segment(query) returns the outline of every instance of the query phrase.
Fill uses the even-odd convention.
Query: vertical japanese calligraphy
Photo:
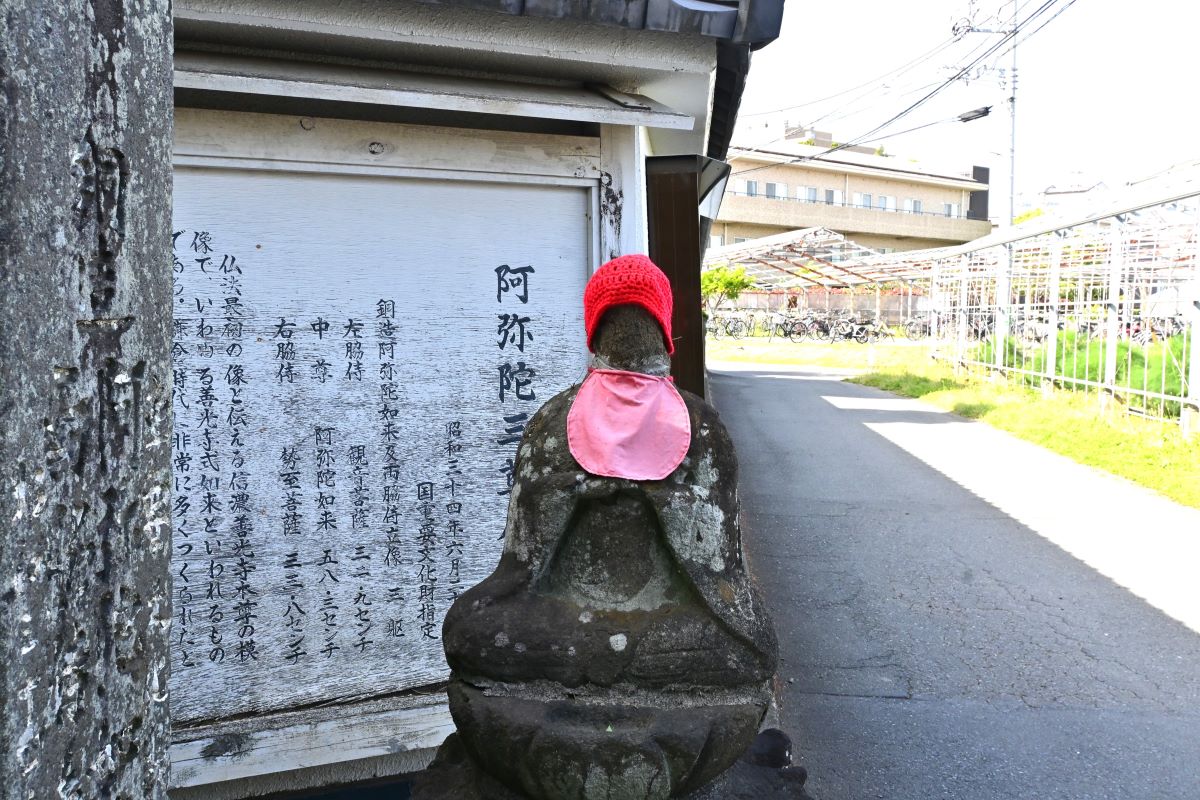
[[[448,562],[446,599],[447,607],[463,592],[461,566],[464,553],[465,530],[462,517],[463,503],[460,496],[464,489],[462,463],[464,456],[462,440],[462,422],[457,420],[446,424],[445,429],[446,482],[442,487],[445,494],[446,532],[445,556]]]
[[[530,412],[521,407],[538,399],[533,386],[538,371],[521,357],[526,351],[526,344],[533,340],[529,316],[524,316],[518,311],[497,314],[499,323],[496,329],[496,343],[500,351],[508,351],[509,357],[497,364],[498,380],[498,397],[502,411],[500,427],[495,439],[501,458],[497,471],[504,481],[496,493],[502,496],[511,494],[514,478],[515,445],[519,442]],[[530,280],[536,269],[530,265],[518,267],[502,264],[494,269],[497,301],[502,307],[507,299],[511,299],[521,306],[527,305],[530,297]],[[513,349],[517,354],[514,364]]]
[[[173,540],[172,716],[181,724],[371,696],[440,683],[447,673],[440,636],[445,612],[460,594],[491,572],[500,555],[513,463],[524,428],[544,401],[580,378],[585,359],[579,299],[588,274],[582,236],[570,236],[570,248],[528,239],[495,223],[477,249],[441,258],[451,235],[416,246],[386,219],[407,196],[390,180],[350,178],[355,191],[337,196],[372,226],[331,230],[314,198],[327,183],[306,176],[258,175],[250,184],[233,180],[232,172],[192,170],[177,188],[173,249],[172,444]],[[543,213],[576,224],[586,216],[584,196],[573,189],[547,193]],[[470,213],[501,216],[489,206]]]
[[[434,632],[438,624],[435,592],[438,581],[437,565],[435,560],[436,534],[436,523],[434,519],[434,498],[435,492],[433,482],[423,481],[417,484],[416,489],[417,511],[419,515],[418,524],[418,622],[422,636],[426,638],[437,638]]]

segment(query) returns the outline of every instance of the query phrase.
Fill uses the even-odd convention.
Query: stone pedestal
[[[729,769],[704,788],[684,796],[680,800],[813,800],[804,790],[806,775],[804,768],[790,764],[790,748],[779,748],[771,735],[778,731],[767,731],[759,735],[751,749]],[[474,766],[457,734],[452,734],[442,745],[433,763],[425,770],[414,776],[411,800],[527,800],[526,796],[513,792]],[[580,800],[586,800],[587,794],[580,796]],[[762,758],[764,750],[769,752]]]

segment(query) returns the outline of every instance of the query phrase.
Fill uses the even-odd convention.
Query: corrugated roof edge
[[[707,151],[709,157],[724,160],[727,154],[750,63],[750,52],[766,45],[778,38],[782,23],[784,0],[427,0],[433,4],[444,4],[516,15],[575,20],[618,27],[703,35],[718,39],[718,62]]]
[[[778,38],[782,22],[784,0],[426,0],[432,4],[454,5],[479,10],[489,10],[512,15],[574,20],[618,27],[704,35],[757,49]]]

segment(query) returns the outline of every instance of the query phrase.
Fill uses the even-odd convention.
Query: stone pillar
[[[166,798],[169,736],[167,690],[170,611],[170,437],[169,356],[171,313],[170,252],[171,17],[168,0],[0,0],[0,432],[0,771],[0,793],[9,798]]]

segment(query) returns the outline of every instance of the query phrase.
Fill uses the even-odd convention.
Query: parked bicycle
[[[923,339],[929,337],[932,332],[932,319],[930,315],[924,315],[922,316],[912,317],[904,321],[902,325],[902,330],[907,339],[916,340]]]

